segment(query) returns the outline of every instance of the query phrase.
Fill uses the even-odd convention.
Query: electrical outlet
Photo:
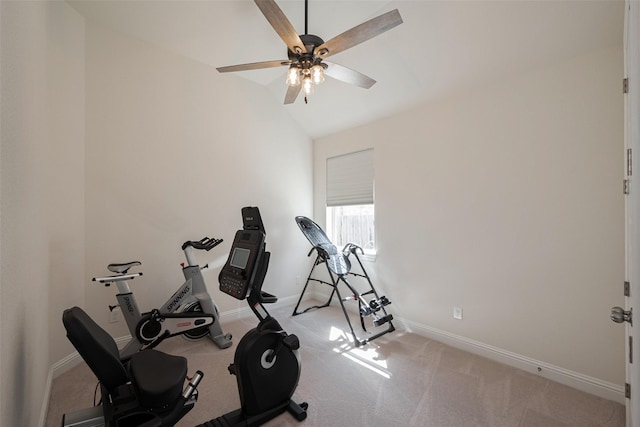
[[[453,310],[453,316],[455,319],[462,320],[463,316],[463,311],[461,307],[454,307]]]
[[[120,321],[120,317],[121,311],[120,307],[115,307],[114,309],[110,311],[110,315],[109,320],[110,323],[115,323]]]

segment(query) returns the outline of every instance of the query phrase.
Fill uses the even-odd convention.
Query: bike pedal
[[[283,338],[283,344],[288,348],[292,350],[297,350],[300,348],[300,344],[299,340],[297,336],[293,334],[290,334]]]

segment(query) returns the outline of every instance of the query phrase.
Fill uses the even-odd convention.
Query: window
[[[327,207],[327,224],[328,236],[337,247],[341,248],[348,243],[354,243],[363,248],[365,254],[375,254],[374,212],[374,204],[369,205],[361,205],[345,206]]]
[[[327,222],[326,227],[327,235],[338,248],[342,248],[346,243],[353,243],[362,247],[366,254],[375,255],[374,199],[373,149],[370,149],[327,159],[327,210],[326,214]]]

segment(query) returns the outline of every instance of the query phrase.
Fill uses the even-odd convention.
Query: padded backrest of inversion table
[[[314,248],[322,250],[328,257],[326,260],[329,268],[332,272],[340,276],[350,272],[351,264],[347,257],[337,250],[336,246],[331,242],[322,228],[309,218],[302,216],[297,216],[295,219],[297,224],[304,235]]]

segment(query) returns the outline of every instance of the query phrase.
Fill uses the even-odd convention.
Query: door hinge
[[[629,383],[625,383],[625,398],[631,399],[631,385]]]
[[[628,179],[624,179],[623,184],[623,194],[625,195],[629,195],[630,193],[630,180]]]
[[[627,176],[632,176],[632,149],[630,148],[629,147],[626,151],[626,166],[627,170],[626,172]]]
[[[633,337],[631,336],[628,337],[629,353],[629,363],[632,364],[633,362]]]
[[[625,281],[624,284],[624,295],[625,297],[629,297],[630,295],[630,283],[629,281]]]
[[[623,81],[623,93],[626,94],[628,93],[628,78],[624,78]]]

